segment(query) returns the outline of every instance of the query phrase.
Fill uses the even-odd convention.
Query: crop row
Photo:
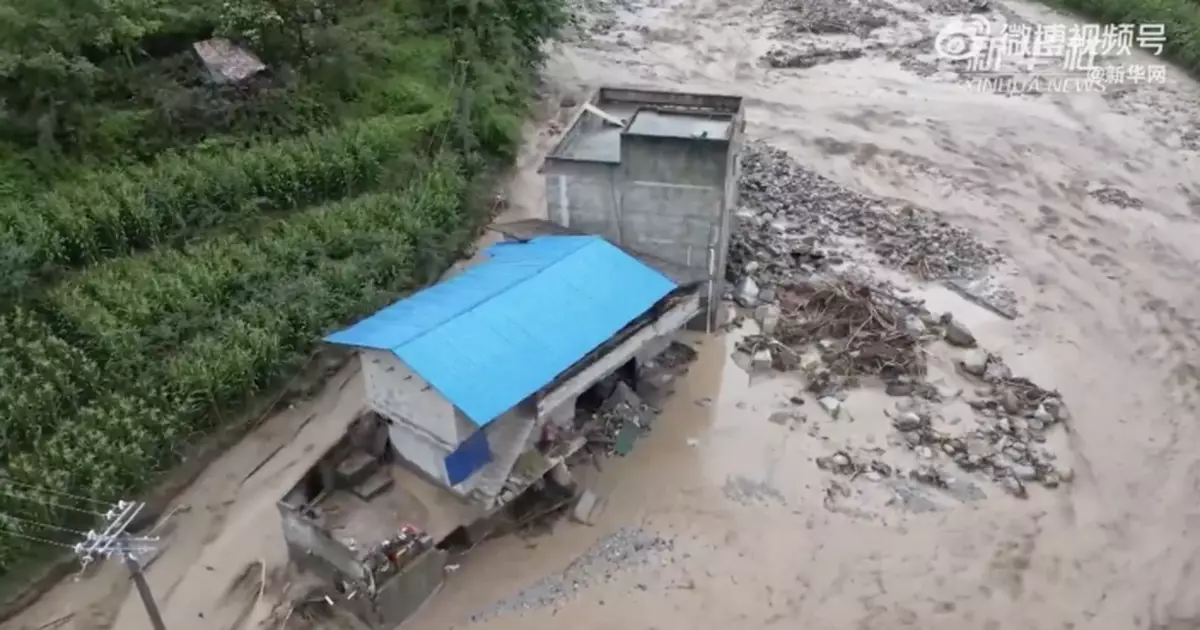
[[[453,257],[467,240],[432,237],[467,220],[462,214],[466,182],[456,158],[443,156],[427,165],[424,177],[394,192],[367,195],[278,218],[251,232],[224,235],[176,250],[164,249],[86,269],[67,289],[54,292],[45,306],[59,337],[29,322],[1,339],[8,347],[23,347],[60,337],[73,344],[45,352],[46,374],[53,374],[61,402],[52,417],[49,410],[27,403],[25,413],[7,417],[10,432],[24,436],[8,456],[8,474],[16,480],[61,492],[105,499],[135,491],[178,460],[180,446],[215,426],[223,412],[239,409],[247,399],[293,371],[325,331],[378,308],[419,283],[416,265],[424,250],[434,246]],[[207,323],[175,333],[169,342],[156,339],[157,329],[188,321]],[[0,548],[0,569],[29,549],[19,545]],[[45,508],[40,517],[64,525],[75,524],[71,515]],[[242,282],[232,281],[223,261],[233,260]],[[20,396],[0,382],[0,401]],[[20,499],[0,495],[0,514],[6,502]],[[94,378],[92,391],[78,384]]]
[[[0,247],[20,251],[0,273],[32,279],[46,268],[83,266],[263,213],[284,211],[366,192],[383,185],[402,184],[416,168],[419,153],[413,150],[442,114],[423,114],[403,117],[386,116],[352,122],[342,127],[247,147],[168,155],[149,165],[87,173],[29,200],[17,200],[0,206]]]

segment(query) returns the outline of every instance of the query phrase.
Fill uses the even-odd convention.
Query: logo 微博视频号
[[[1056,24],[1044,25],[1008,24],[974,17],[951,21],[939,31],[934,42],[935,53],[942,59],[965,63],[967,74],[1023,72],[1031,75],[1017,79],[1003,74],[1010,83],[1025,84],[1031,82],[1046,85],[1078,86],[1067,90],[1103,90],[1106,86],[1121,83],[1165,83],[1166,65],[1129,63],[1136,49],[1160,56],[1166,41],[1165,26],[1161,24]]]

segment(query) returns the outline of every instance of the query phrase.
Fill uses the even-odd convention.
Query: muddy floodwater
[[[988,478],[963,472],[944,490],[871,475],[838,476],[816,464],[840,449],[877,449],[902,467],[914,452],[896,444],[890,421],[898,401],[874,387],[850,392],[837,419],[825,412],[793,375],[751,375],[734,356],[738,339],[755,332],[753,323],[719,334],[686,338],[700,354],[649,433],[629,456],[608,461],[589,482],[607,496],[608,506],[592,526],[560,521],[548,535],[497,539],[475,549],[451,572],[444,588],[405,627],[420,629],[628,628],[635,629],[749,628],[1181,630],[1200,627],[1200,581],[1194,573],[1200,537],[1200,429],[1197,425],[1200,287],[1200,90],[1173,68],[1162,85],[1120,85],[1101,91],[997,93],[972,89],[961,68],[934,56],[932,35],[949,19],[979,10],[1032,24],[1069,23],[1070,19],[1033,4],[939,1],[806,2],[802,12],[785,1],[633,0],[589,5],[581,34],[551,50],[544,86],[549,119],[526,151],[509,195],[513,218],[545,212],[537,162],[566,123],[567,107],[593,85],[614,84],[735,94],[745,97],[748,138],[768,141],[813,173],[871,198],[909,203],[967,230],[1001,255],[987,273],[1012,296],[1016,318],[1001,317],[944,289],[886,269],[937,312],[948,311],[1016,373],[1060,394],[1072,412],[1069,426],[1047,434],[1046,448],[1071,475],[1055,489],[1030,484],[1027,499],[1016,498]],[[351,373],[294,417],[272,420],[217,464],[182,500],[190,505],[165,554],[148,571],[172,630],[219,630],[229,585],[257,557],[268,567],[262,617],[286,578],[273,503],[310,450],[355,411],[339,399],[361,386]],[[58,628],[141,630],[149,624],[118,568],[62,586],[4,628],[34,628],[71,614]],[[946,390],[972,391],[953,369],[962,351],[937,343],[929,349],[930,377]],[[304,410],[337,420],[296,428]],[[977,423],[968,411],[942,413],[945,423]],[[1140,52],[1122,63],[1160,63]],[[263,455],[280,453],[258,472]]]
[[[612,6],[591,42],[557,48],[548,70],[555,90],[614,82],[744,95],[749,137],[769,141],[814,171],[856,191],[927,207],[1002,251],[1004,284],[1016,294],[1020,316],[1009,322],[944,291],[929,290],[930,303],[967,321],[983,347],[1001,355],[1014,371],[1062,394],[1075,417],[1058,450],[1076,470],[1073,483],[1055,490],[1033,489],[1023,502],[985,481],[977,483],[983,498],[931,496],[928,504],[892,500],[861,478],[832,506],[829,477],[813,461],[854,440],[888,446],[878,411],[895,401],[864,391],[846,401],[855,422],[833,421],[810,401],[802,409],[808,420],[797,428],[769,420],[800,387],[785,377],[752,380],[731,358],[732,338],[703,338],[696,363],[649,435],[628,458],[610,463],[597,483],[610,492],[608,509],[596,527],[562,524],[551,537],[503,540],[478,550],[412,627],[522,628],[826,627],[831,628],[1200,628],[1200,583],[1193,574],[1200,538],[1200,453],[1196,420],[1200,191],[1196,183],[1197,90],[1173,69],[1164,86],[1116,87],[1104,93],[994,94],[972,90],[933,57],[928,34],[957,9],[893,3],[865,11],[888,22],[865,36],[789,31],[787,7],[706,0],[673,0]],[[631,560],[582,569],[570,564],[598,543],[618,546],[629,528],[670,543],[633,551]],[[1038,6],[1008,3],[996,12],[1034,24],[1072,22]],[[786,68],[788,55],[817,59],[809,68]],[[853,25],[865,20],[831,10],[830,21]],[[565,595],[546,597],[548,574]],[[1147,54],[1134,63],[1158,63]]]

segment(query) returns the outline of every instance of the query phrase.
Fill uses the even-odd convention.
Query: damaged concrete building
[[[613,413],[613,407],[630,407],[631,390],[613,385],[617,381],[649,383],[640,367],[659,363],[681,327],[716,327],[725,272],[730,216],[737,201],[737,156],[743,125],[740,97],[605,88],[581,105],[562,141],[544,160],[549,221],[533,220],[495,226],[509,239],[488,249],[484,260],[325,339],[357,350],[365,384],[364,414],[278,505],[290,554],[297,567],[313,572],[335,587],[324,599],[371,628],[392,628],[442,584],[445,540],[485,523],[547,477],[557,486],[571,485],[566,460],[596,437],[595,426],[619,417],[623,430],[605,438],[617,453],[628,452],[628,433],[645,432],[638,419]],[[604,399],[605,407],[582,411],[582,400]]]
[[[707,307],[711,297],[720,298],[727,261],[731,217],[738,203],[739,154],[744,126],[742,98],[733,96],[601,87],[579,108],[559,143],[548,154],[541,169],[546,185],[547,215],[551,222],[584,233],[601,235],[635,254],[648,255],[701,273],[712,282],[704,297],[710,325],[716,325],[717,309]]]
[[[345,593],[345,604],[361,619],[380,629],[398,622],[439,583],[444,554],[435,545],[455,531],[493,514],[557,467],[586,441],[575,421],[577,400],[591,387],[623,369],[632,370],[667,347],[676,332],[699,314],[703,283],[683,284],[597,236],[542,235],[499,243],[488,250],[486,260],[441,283],[417,293],[328,338],[327,342],[358,348],[366,388],[365,415],[306,478],[279,503],[290,553],[298,567],[315,570]],[[404,563],[390,561],[400,548]]]

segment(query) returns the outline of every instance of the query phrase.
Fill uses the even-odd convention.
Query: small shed
[[[541,420],[557,413],[546,405],[573,408],[578,382],[566,389],[561,383],[580,374],[582,362],[677,290],[675,281],[599,236],[537,236],[517,242],[503,242],[488,248],[484,261],[447,280],[412,295],[325,339],[330,343],[359,348],[369,408],[387,420],[391,449],[432,481],[477,504],[491,505]],[[693,298],[690,316],[700,308]]]

